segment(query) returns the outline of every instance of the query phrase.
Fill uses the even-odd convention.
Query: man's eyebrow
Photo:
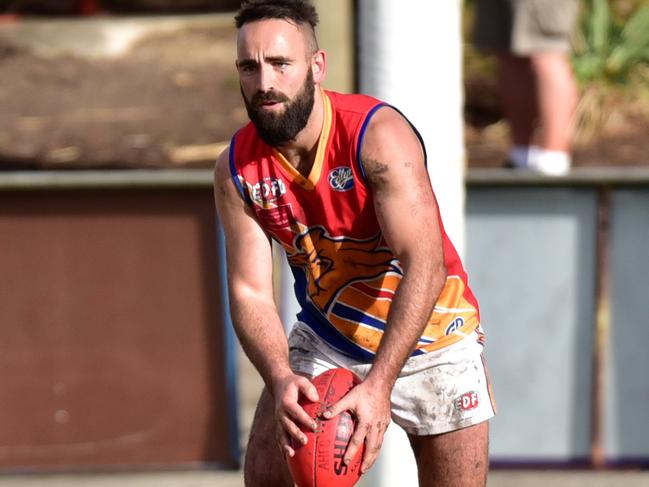
[[[264,62],[273,63],[286,63],[292,61],[292,58],[285,56],[268,56],[264,58]],[[255,59],[251,58],[246,58],[238,61],[238,65],[247,67],[252,66],[256,66],[259,62]]]
[[[238,62],[239,67],[240,66],[252,66],[257,65],[257,61],[251,58],[248,58],[240,60]]]
[[[291,60],[291,58],[286,56],[268,56],[268,57],[264,59],[266,61],[270,63],[283,63],[287,62]]]

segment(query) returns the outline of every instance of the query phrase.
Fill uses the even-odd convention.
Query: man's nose
[[[258,90],[262,92],[266,92],[275,88],[274,72],[271,66],[263,64],[259,69],[258,84]]]

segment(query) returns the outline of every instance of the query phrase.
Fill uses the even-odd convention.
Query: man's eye
[[[275,62],[274,65],[278,68],[282,69],[288,66],[288,63],[284,62]]]

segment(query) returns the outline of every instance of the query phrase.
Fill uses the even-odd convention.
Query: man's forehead
[[[278,19],[263,19],[251,22],[245,24],[240,28],[237,39],[237,52],[239,57],[249,54],[251,50],[255,50],[259,48],[286,51],[304,50],[304,35],[300,26],[288,20]]]

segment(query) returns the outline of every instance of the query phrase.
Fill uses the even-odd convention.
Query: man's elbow
[[[433,266],[433,270],[431,278],[431,284],[434,289],[438,292],[440,292],[444,286],[448,275],[447,269],[444,262],[438,262]]]
[[[429,254],[416,259],[410,258],[406,258],[401,261],[403,267],[404,275],[416,275],[419,282],[424,283],[429,290],[440,292],[446,282],[447,274],[447,269],[443,259],[431,259]]]

